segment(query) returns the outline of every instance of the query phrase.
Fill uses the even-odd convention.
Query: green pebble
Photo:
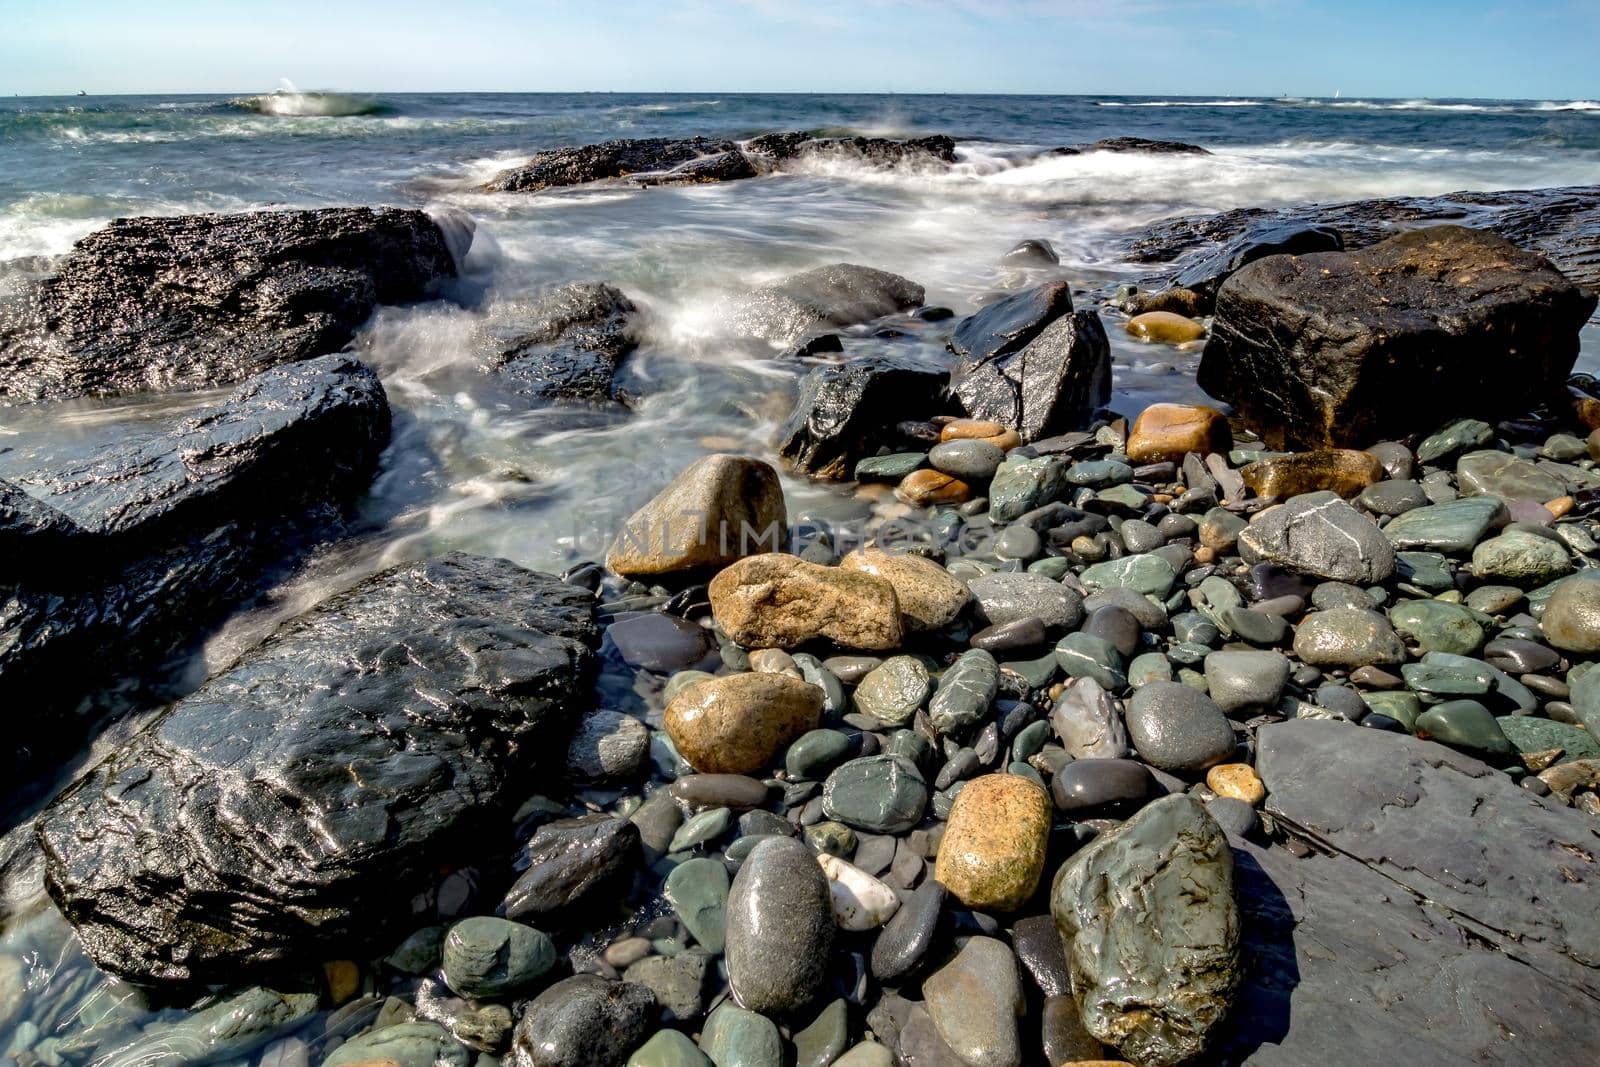
[[[811,1024],[793,1035],[795,1050],[794,1067],[829,1067],[844,1051],[848,1041],[848,1005],[844,999],[836,999],[826,1006]]]
[[[1433,706],[1418,716],[1413,728],[1417,735],[1481,755],[1497,758],[1515,756],[1517,749],[1507,738],[1491,713],[1480,703],[1470,700],[1452,700]]]
[[[672,870],[665,880],[664,895],[695,941],[711,953],[722,953],[725,941],[726,909],[730,886],[730,880],[725,864],[715,859],[702,857],[688,860]]]
[[[674,835],[669,846],[669,852],[686,851],[721,836],[730,827],[732,820],[732,813],[729,808],[719,807],[698,813],[686,821]]]

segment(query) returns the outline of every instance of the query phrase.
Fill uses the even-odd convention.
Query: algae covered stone
[[[1065,944],[1084,1029],[1143,1067],[1171,1067],[1201,1055],[1212,1030],[1226,1015],[1242,972],[1239,954],[1240,919],[1234,893],[1233,855],[1223,831],[1198,800],[1185,794],[1155,800],[1126,822],[1102,834],[1061,867],[1052,886],[1052,913]]]

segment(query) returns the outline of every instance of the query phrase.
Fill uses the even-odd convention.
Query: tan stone
[[[1546,783],[1552,791],[1566,797],[1580,790],[1594,790],[1600,787],[1600,759],[1580,759],[1558,764],[1538,773],[1538,777]]]
[[[336,1006],[341,1005],[353,998],[360,989],[361,975],[359,967],[354,961],[343,959],[324,962],[323,969],[331,1005]]]
[[[939,849],[936,864],[936,878],[965,905],[982,910],[1012,911],[1031,899],[1044,868],[1053,805],[1047,792],[1029,777],[1011,774],[990,774],[969,780],[956,798]]]
[[[1265,799],[1266,793],[1264,785],[1252,767],[1243,763],[1226,763],[1209,768],[1206,777],[1206,785],[1220,796],[1240,800],[1253,805],[1258,805]]]
[[[1575,504],[1575,499],[1570,495],[1556,498],[1545,502],[1543,506],[1555,518],[1563,517],[1571,511]]]
[[[849,554],[840,562],[843,568],[858,571],[884,579],[893,586],[904,622],[909,630],[936,630],[953,622],[971,598],[967,586],[935,562],[924,557],[905,553],[892,553],[876,547],[865,547]]]
[[[1353,498],[1364,489],[1383,478],[1386,472],[1378,458],[1364,451],[1348,449],[1324,449],[1263,459],[1241,467],[1240,475],[1248,487],[1259,497],[1277,496],[1284,499],[1303,494],[1325,490],[1332,491],[1346,499]]]
[[[786,506],[776,470],[766,462],[742,456],[716,454],[700,459],[680,472],[666,487],[627,521],[610,548],[606,564],[612,571],[632,578],[720,567],[742,557],[783,547],[787,532]]]
[[[1128,320],[1125,327],[1128,333],[1142,340],[1157,343],[1177,345],[1198,340],[1205,336],[1205,328],[1198,322],[1185,316],[1168,311],[1149,311],[1137,315]]]
[[[1587,444],[1590,457],[1596,461],[1600,461],[1600,429],[1595,429],[1587,436]]]
[[[710,583],[709,594],[714,616],[728,636],[741,645],[753,648],[793,648],[821,637],[848,648],[878,650],[899,648],[903,638],[903,626],[894,587],[884,579],[856,570],[812,564],[789,554],[770,553],[745,558],[724,569]]]
[[[930,469],[923,469],[914,472],[904,478],[897,488],[896,494],[902,499],[921,506],[961,503],[970,498],[971,491],[967,483],[942,472]]]
[[[1132,315],[1139,315],[1150,312],[1168,312],[1192,318],[1205,313],[1205,301],[1199,294],[1187,288],[1174,287],[1157,292],[1139,292],[1132,295],[1122,306]]]
[[[1017,431],[994,421],[973,419],[955,419],[942,426],[940,433],[941,442],[964,439],[973,439],[986,441],[1008,451],[1021,445],[1021,438]]]
[[[1587,431],[1600,431],[1600,400],[1585,396],[1576,396],[1573,401],[1573,407],[1574,413],[1579,422]],[[1591,441],[1591,452],[1593,452],[1593,445]]]
[[[703,680],[678,692],[665,708],[664,725],[680,754],[700,773],[749,774],[766,768],[782,748],[806,732],[818,727],[825,695],[819,687],[781,674],[744,673]]]
[[[1127,455],[1134,464],[1181,460],[1187,453],[1225,453],[1232,445],[1231,429],[1222,413],[1208,406],[1158,403],[1145,408],[1136,419],[1127,442]]]

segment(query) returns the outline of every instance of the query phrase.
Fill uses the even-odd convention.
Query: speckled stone
[[[829,962],[835,927],[828,882],[809,847],[795,838],[769,837],[761,840],[745,860],[733,882],[728,904],[726,934],[726,958],[729,980],[741,1003],[750,1009],[765,1012],[786,1012],[809,1002],[821,988]]]
[[[939,850],[935,877],[967,906],[987,911],[1012,911],[1024,904],[1033,894],[1043,870],[1051,822],[1051,800],[1045,790],[1028,778],[1009,774],[991,774],[971,779],[955,800]]]
[[[906,628],[913,631],[937,630],[953,622],[970,599],[967,586],[936,563],[923,557],[906,553],[891,553],[875,547],[866,547],[848,554],[841,562],[841,568],[871,575],[885,580],[893,587]]]
[[[933,686],[927,668],[918,658],[910,656],[893,656],[869,672],[861,681],[853,694],[856,710],[888,726],[899,726],[908,723],[931,694]]]
[[[1234,733],[1222,711],[1210,697],[1194,688],[1175,682],[1154,682],[1136,691],[1129,701],[1125,718],[1130,737],[1141,758],[1159,769],[1177,773],[1196,773],[1222,762],[1233,754],[1235,747]]]

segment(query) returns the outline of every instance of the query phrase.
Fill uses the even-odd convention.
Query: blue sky
[[[440,0],[254,0],[246,5],[217,0],[0,0],[0,93],[260,91],[288,78],[301,87],[373,91],[837,91],[1305,95],[1570,99],[1600,98],[1600,0],[987,0]]]

